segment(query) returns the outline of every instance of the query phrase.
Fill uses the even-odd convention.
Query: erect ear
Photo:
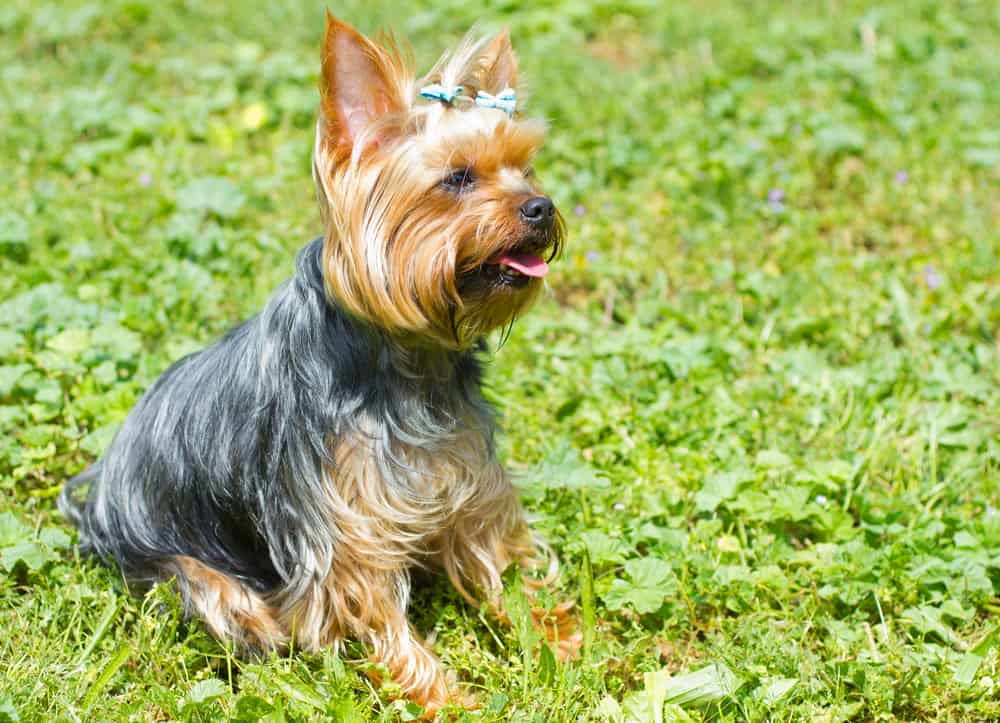
[[[327,25],[322,51],[322,68],[320,84],[321,110],[325,124],[324,139],[334,147],[341,146],[352,147],[359,134],[376,121],[387,115],[404,109],[401,87],[404,83],[405,69],[398,52],[387,50],[377,45],[353,28],[327,12]]]
[[[508,30],[506,28],[486,46],[480,59],[481,77],[481,86],[484,90],[496,94],[507,88],[516,89],[517,79],[517,60],[511,44]]]

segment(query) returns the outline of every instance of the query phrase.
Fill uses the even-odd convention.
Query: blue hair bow
[[[464,90],[463,86],[457,86],[450,91],[439,84],[435,83],[426,86],[421,89],[419,93],[420,97],[431,100],[438,100],[448,105],[452,105],[456,99]]]
[[[497,95],[493,95],[484,91],[478,91],[475,102],[478,106],[486,108],[494,108],[504,111],[507,115],[512,117],[516,109],[516,94],[514,90],[510,88],[506,88]]]

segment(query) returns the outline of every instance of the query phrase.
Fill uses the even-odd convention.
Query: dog
[[[314,142],[313,171],[325,232],[298,252],[292,278],[278,289],[262,311],[213,345],[176,362],[150,387],[128,416],[102,458],[68,483],[59,500],[63,512],[78,528],[81,549],[118,566],[133,584],[175,580],[190,613],[216,636],[251,654],[296,647],[310,652],[351,639],[362,640],[404,695],[431,713],[448,703],[467,702],[406,618],[414,569],[441,569],[464,598],[477,607],[485,602],[504,621],[501,573],[514,562],[538,571],[535,584],[552,583],[557,560],[533,533],[495,449],[496,413],[480,389],[489,332],[503,332],[534,302],[564,241],[564,222],[531,169],[545,130],[543,123],[520,117],[517,107],[517,63],[507,32],[490,39],[467,38],[417,83],[408,57],[389,35],[372,40],[328,13],[320,80],[321,102]],[[540,624],[568,655],[580,642],[566,603]]]

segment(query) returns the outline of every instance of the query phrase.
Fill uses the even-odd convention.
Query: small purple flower
[[[779,188],[771,188],[767,195],[767,200],[771,210],[777,213],[784,211],[784,203],[786,196],[784,191]]]
[[[577,204],[573,210],[574,215],[578,217],[582,217],[587,214],[586,207],[581,204]]]
[[[932,264],[927,264],[924,269],[924,280],[927,287],[930,291],[935,291],[941,286],[942,279],[939,273]]]
[[[152,182],[152,176],[148,173],[144,173],[140,175],[138,180],[140,185],[144,187],[149,187]]]
[[[586,252],[585,257],[586,261],[591,262],[591,263],[597,261],[600,257],[600,253],[595,250],[591,250]]]
[[[894,178],[895,182],[899,185],[905,185],[909,180],[909,176],[908,172],[904,170],[900,170],[895,173]]]
[[[613,509],[617,511],[624,511],[626,506],[622,503],[616,503],[613,505]]]

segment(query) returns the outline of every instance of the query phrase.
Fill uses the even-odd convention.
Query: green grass
[[[551,121],[551,137],[537,168],[569,220],[569,244],[545,298],[500,352],[489,377],[507,429],[501,453],[524,483],[526,504],[563,557],[563,593],[584,600],[590,646],[579,662],[557,665],[522,635],[485,621],[437,578],[420,591],[413,619],[484,703],[466,719],[538,721],[650,716],[679,676],[717,663],[736,676],[714,707],[671,703],[665,720],[983,720],[1000,718],[1000,662],[993,644],[1000,604],[1000,260],[1000,12],[990,2],[817,2],[544,0],[536,3],[354,2],[333,9],[366,31],[388,22],[412,41],[424,68],[476,19],[489,29],[510,25],[531,95],[528,107]],[[241,663],[183,616],[170,588],[131,598],[117,573],[76,558],[53,500],[63,482],[97,455],[138,396],[170,363],[255,311],[290,270],[293,252],[320,229],[308,171],[323,4],[125,1],[47,4],[15,0],[0,9],[0,591],[0,720],[396,720],[413,714],[372,689],[350,663],[365,650]]]

